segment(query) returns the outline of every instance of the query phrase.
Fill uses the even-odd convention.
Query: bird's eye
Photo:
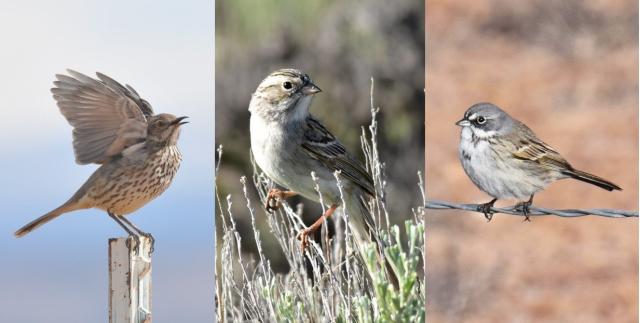
[[[292,83],[288,81],[285,81],[282,86],[283,86],[284,89],[289,90],[293,87]]]
[[[487,121],[486,120],[484,117],[480,116],[476,119],[476,122],[479,124],[483,124]]]

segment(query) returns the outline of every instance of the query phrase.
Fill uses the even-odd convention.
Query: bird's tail
[[[384,263],[385,267],[386,276],[397,290],[399,287],[399,282],[394,270],[384,255],[384,248],[386,247],[384,241],[379,237],[377,227],[374,221],[371,213],[365,202],[361,197],[352,196],[347,198],[350,199],[346,201],[346,210],[349,215],[349,222],[355,237],[357,248],[362,256],[363,259],[366,259],[363,253],[364,243],[374,242],[376,246],[376,255],[379,263]]]
[[[34,220],[19,229],[15,232],[15,236],[19,238],[25,235],[39,227],[44,224],[54,219],[64,213],[69,212],[75,210],[74,203],[67,202],[61,206]]]
[[[574,169],[566,170],[561,173],[575,179],[597,186],[601,188],[609,191],[618,190],[623,190],[619,186],[611,182],[599,177],[592,174]]]

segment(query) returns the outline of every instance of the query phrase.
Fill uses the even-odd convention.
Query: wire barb
[[[578,217],[591,215],[614,218],[619,218],[638,217],[638,211],[632,211],[609,209],[564,209],[560,210],[529,206],[529,216],[533,216],[554,215],[562,217]],[[440,210],[455,209],[483,213],[479,208],[480,204],[461,204],[445,201],[427,200],[425,208],[430,209]],[[491,207],[491,211],[494,213],[500,213],[514,215],[524,216],[521,207],[517,205],[503,208]]]

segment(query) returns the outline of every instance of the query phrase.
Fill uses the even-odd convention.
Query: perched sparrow
[[[133,237],[138,241],[141,235],[150,238],[153,247],[153,237],[139,229],[123,216],[135,211],[163,193],[170,185],[179,167],[182,157],[176,146],[181,126],[186,123],[185,118],[164,113],[155,115],[149,103],[140,97],[136,91],[128,85],[124,86],[104,74],[97,73],[98,80],[69,69],[69,75],[58,75],[51,90],[61,112],[73,128],[73,145],[77,163],[82,164],[96,163],[101,165],[88,179],[69,200],[50,212],[34,220],[16,231],[15,236],[20,237],[65,213],[82,209],[95,208],[102,209]]]
[[[374,221],[366,205],[366,201],[375,195],[373,181],[365,169],[327,129],[316,119],[309,114],[309,108],[313,95],[321,91],[306,74],[294,69],[282,69],[272,73],[261,82],[251,99],[249,109],[251,113],[250,125],[251,139],[251,148],[257,164],[267,176],[290,191],[284,191],[273,189],[269,192],[266,209],[273,209],[273,199],[282,199],[299,194],[308,199],[319,202],[319,197],[310,173],[315,171],[319,188],[324,203],[330,205],[329,209],[311,226],[300,233],[302,248],[306,247],[309,235],[321,226],[325,218],[330,217],[342,202],[334,175],[335,170],[339,170],[343,178],[344,205],[349,215],[350,225],[358,241],[370,241],[376,234]]]
[[[534,194],[544,189],[551,183],[561,179],[572,178],[589,183],[610,191],[621,190],[619,186],[597,176],[575,169],[554,149],[542,141],[524,124],[514,119],[495,105],[488,103],[479,103],[470,107],[456,124],[462,127],[459,149],[459,158],[466,173],[476,186],[494,198],[489,202],[478,207],[489,221],[492,217],[491,208],[497,199],[516,199],[522,202],[522,209],[525,216],[525,220],[529,220],[529,207],[532,203]]]

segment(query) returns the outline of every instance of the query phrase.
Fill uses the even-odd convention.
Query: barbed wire
[[[638,211],[632,211],[609,209],[563,209],[561,210],[536,207],[532,205],[529,208],[529,216],[533,216],[554,215],[562,217],[578,217],[591,215],[614,218],[619,218],[638,217]],[[461,204],[445,201],[427,200],[425,208],[438,210],[455,209],[483,213],[479,207],[483,204]],[[516,205],[515,206],[500,208],[494,207],[490,208],[493,213],[500,213],[514,215],[524,216],[521,206]]]

